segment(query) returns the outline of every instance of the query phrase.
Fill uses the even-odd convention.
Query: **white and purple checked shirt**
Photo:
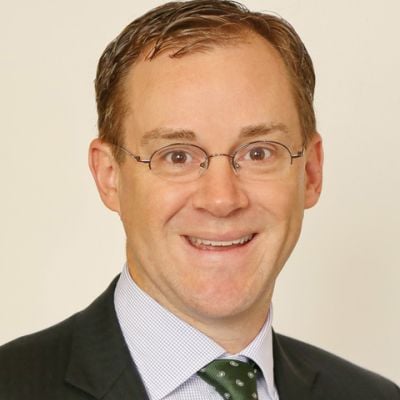
[[[248,357],[256,362],[261,370],[257,383],[259,400],[278,400],[278,395],[274,384],[272,342],[272,309],[270,312],[267,321],[255,339],[240,353],[233,355],[226,353],[224,349],[207,336],[171,313],[139,288],[132,279],[125,264],[116,287],[114,298],[116,312],[123,335],[146,388],[150,400],[222,400],[220,396],[213,387],[196,375],[197,371],[212,361],[217,358],[233,358],[245,361]]]

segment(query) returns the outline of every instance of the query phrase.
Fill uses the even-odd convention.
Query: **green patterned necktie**
[[[217,359],[212,362],[200,370],[197,374],[205,381],[211,385],[214,386],[217,391],[224,399],[233,400],[247,400],[258,399],[257,390],[257,379],[258,369],[254,362],[247,363],[238,360],[226,359]]]

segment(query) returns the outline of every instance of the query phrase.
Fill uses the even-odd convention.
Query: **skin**
[[[131,276],[140,287],[165,307],[212,338],[230,353],[236,353],[248,345],[256,336],[266,319],[276,279],[297,241],[300,233],[304,210],[317,202],[321,190],[323,153],[321,138],[315,133],[302,158],[294,160],[287,174],[283,178],[267,181],[245,181],[233,172],[228,157],[213,158],[207,171],[195,181],[186,183],[173,183],[153,174],[146,165],[127,158],[120,166],[115,162],[109,146],[97,138],[91,143],[89,157],[91,169],[104,204],[120,215],[127,237],[127,259]],[[206,52],[196,52],[173,60],[165,52],[151,61],[139,60],[132,68],[125,81],[125,98],[130,110],[124,122],[125,147],[147,159],[155,149],[167,144],[185,141],[199,145],[209,153],[230,153],[243,143],[253,140],[277,140],[289,146],[293,153],[301,149],[303,143],[297,111],[283,61],[270,44],[259,36],[249,35],[244,41],[231,46],[215,47]],[[190,236],[215,240],[236,239],[254,233],[254,238],[244,246],[222,249],[196,248],[186,239]],[[175,138],[159,138],[142,143],[145,132],[160,128],[173,130],[184,129],[195,133],[193,140]],[[260,124],[285,124],[287,132],[278,129],[269,133],[262,132],[255,138],[248,139],[238,138],[243,128]]]

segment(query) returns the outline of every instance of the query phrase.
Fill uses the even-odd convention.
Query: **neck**
[[[260,309],[258,313],[254,313],[244,312],[243,315],[238,315],[229,319],[219,320],[207,320],[205,321],[197,319],[188,318],[184,316],[178,316],[212,339],[222,347],[228,354],[237,354],[247,347],[256,337],[266,322],[269,314],[270,304],[270,296],[268,299]]]
[[[200,311],[197,307],[193,308],[189,308],[180,301],[182,299],[176,298],[173,302],[169,297],[161,295],[161,291],[154,287],[149,287],[137,277],[131,268],[129,271],[132,278],[138,286],[160,304],[179,318],[192,326],[213,340],[223,348],[227,353],[234,354],[238,353],[244,349],[255,339],[267,320],[274,286],[273,284],[265,291],[263,297],[258,299],[252,304],[235,314],[227,316],[211,315],[206,311]]]

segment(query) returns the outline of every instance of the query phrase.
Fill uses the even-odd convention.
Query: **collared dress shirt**
[[[272,338],[272,307],[264,325],[255,339],[241,352],[233,355],[229,354],[219,345],[210,338],[195,328],[171,313],[138,287],[130,276],[127,265],[125,265],[116,287],[114,301],[117,317],[125,340],[144,383],[150,400],[221,400],[221,397],[214,388],[197,376],[196,372],[216,358],[234,358],[244,361],[251,359],[256,362],[262,372],[257,379],[258,396],[260,400],[278,400],[278,396],[274,382],[273,367]]]

